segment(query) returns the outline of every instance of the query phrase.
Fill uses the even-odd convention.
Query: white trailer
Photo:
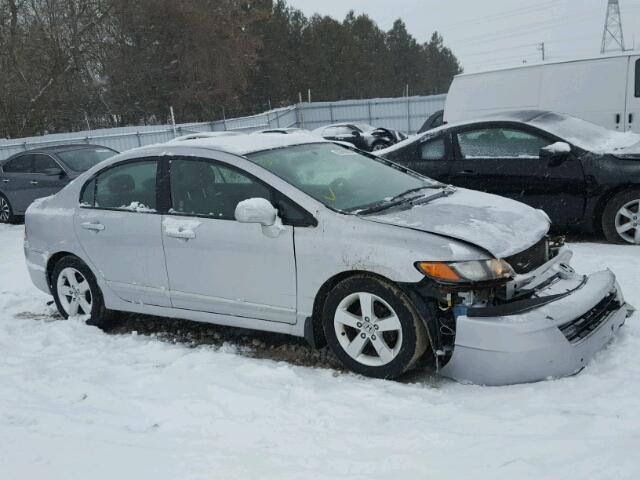
[[[476,118],[501,111],[529,109],[548,110],[572,115],[613,130],[640,132],[640,53],[636,52],[569,61],[562,61],[520,66],[485,72],[458,75],[454,79],[447,96],[444,118],[447,122],[457,122]]]

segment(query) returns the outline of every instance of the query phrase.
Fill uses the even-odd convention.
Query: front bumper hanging
[[[536,298],[551,300],[529,309],[515,309],[515,313],[492,316],[463,314],[456,317],[456,334],[453,352],[448,362],[439,370],[442,375],[461,381],[487,385],[502,385],[531,382],[575,374],[584,368],[594,355],[606,345],[635,309],[625,302],[613,272],[606,270],[585,277],[575,274],[567,266],[555,261],[547,265],[547,269],[565,269],[564,273],[551,284],[536,291]],[[541,281],[532,277],[528,287]]]

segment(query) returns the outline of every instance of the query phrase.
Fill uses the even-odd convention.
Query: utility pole
[[[625,51],[624,39],[622,25],[619,0],[608,0],[607,10],[602,40],[601,49],[601,54],[611,51],[617,51],[615,50]]]
[[[545,44],[546,43],[542,42],[538,44],[538,49],[541,53],[543,63],[544,62],[546,58],[545,51]]]

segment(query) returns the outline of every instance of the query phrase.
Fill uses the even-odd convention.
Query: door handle
[[[166,235],[170,237],[189,240],[189,239],[193,239],[197,236],[194,231],[189,229],[178,228],[178,229],[166,229]]]
[[[476,173],[472,170],[466,169],[465,170],[459,171],[458,174],[463,175],[470,175]]]
[[[105,227],[103,224],[99,223],[87,222],[83,222],[85,223],[81,223],[81,227],[87,230],[95,231],[96,232],[101,231],[105,229]]]
[[[3,183],[9,183],[10,181],[10,179],[3,179],[3,181],[2,179]]]
[[[33,180],[29,182],[31,185],[38,185],[38,183],[40,182]]]

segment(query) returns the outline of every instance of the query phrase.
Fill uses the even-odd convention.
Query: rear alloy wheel
[[[610,200],[605,209],[603,215],[603,230],[608,240],[615,243],[640,245],[640,190],[630,190],[619,194],[615,196]]]
[[[345,366],[360,374],[380,378],[395,378],[409,370],[426,350],[426,332],[422,321],[407,296],[393,284],[378,278],[366,276],[356,276],[345,280],[339,284],[330,292],[325,305],[323,320],[326,338],[332,350]]]
[[[78,318],[90,325],[106,328],[111,325],[111,316],[109,311],[105,309],[102,293],[91,271],[82,261],[75,257],[69,256],[61,259],[55,265],[52,276],[52,290],[56,305],[63,318]]]
[[[11,223],[14,221],[14,217],[13,212],[11,206],[8,201],[4,196],[0,194],[0,223]]]

